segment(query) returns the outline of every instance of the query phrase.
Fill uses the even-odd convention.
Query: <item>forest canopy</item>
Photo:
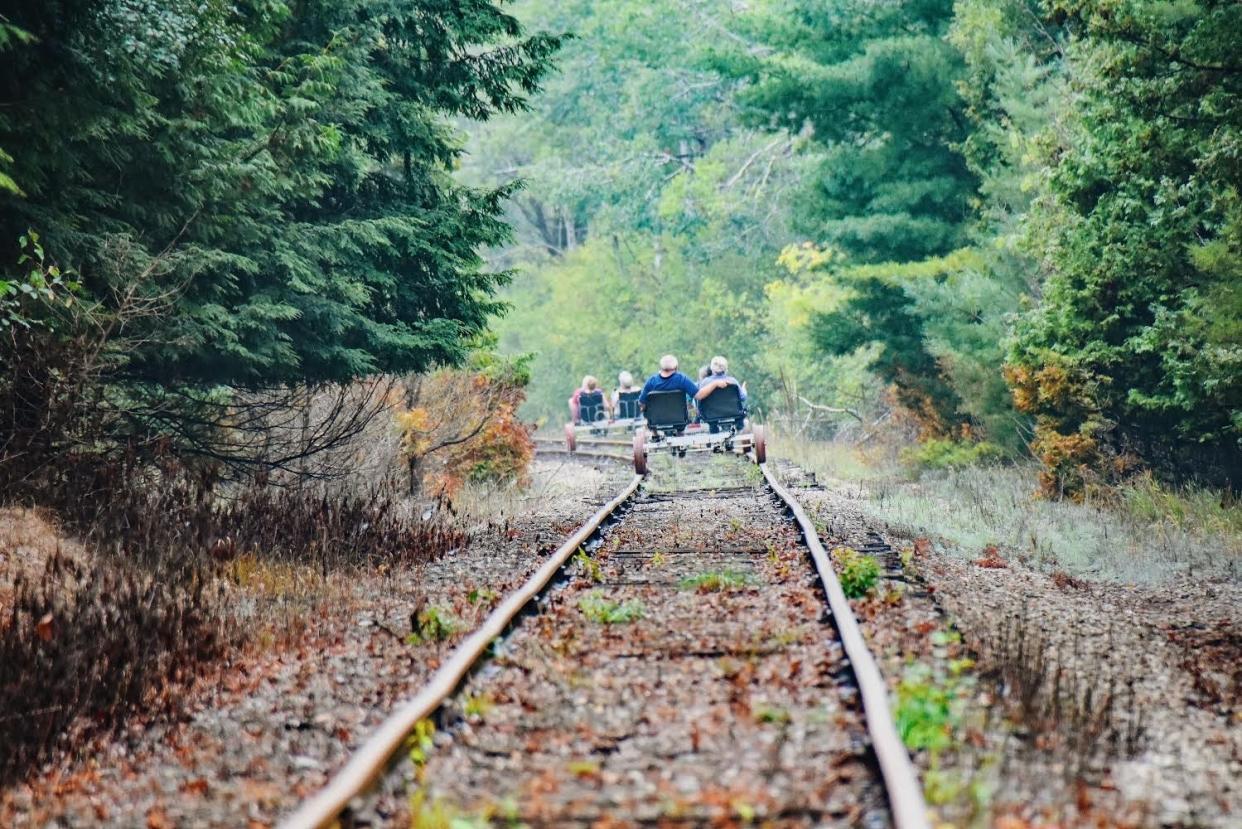
[[[497,324],[506,349],[536,354],[528,413],[557,421],[581,375],[648,374],[660,352],[676,352],[690,370],[717,352],[727,355],[765,416],[780,420],[817,406],[846,411],[828,431],[886,419],[908,425],[920,440],[949,440],[1042,459],[1047,491],[1074,493],[1139,469],[1237,484],[1242,466],[1242,319],[1238,214],[1240,83],[1236,46],[1242,11],[1237,2],[1137,0],[782,0],[776,3],[682,2],[556,3],[528,0],[514,10],[529,27],[576,33],[532,112],[473,128],[464,174],[482,186],[519,174],[527,184],[507,205],[517,235],[494,256],[524,274],[504,295],[514,310]]]
[[[47,412],[60,406],[81,411],[80,392],[51,355],[100,351],[91,363],[92,415],[102,407],[123,414],[108,431],[143,440],[157,434],[197,442],[214,417],[205,410],[238,400],[236,392],[353,381],[377,375],[419,371],[464,360],[501,307],[494,294],[510,275],[486,267],[479,251],[507,239],[502,204],[515,188],[511,180],[486,188],[465,186],[453,176],[463,143],[453,118],[481,119],[525,108],[561,39],[549,34],[527,35],[500,4],[479,0],[453,3],[451,13],[435,0],[352,0],[327,2],[140,0],[41,2],[7,4],[0,31],[4,70],[0,75],[0,296],[8,329],[6,362],[23,369],[4,378],[19,403],[7,408],[6,436],[45,432]]]

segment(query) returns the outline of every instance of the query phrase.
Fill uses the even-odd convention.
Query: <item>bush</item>
[[[988,442],[971,442],[948,439],[931,439],[902,451],[902,460],[910,465],[927,469],[945,469],[960,468],[978,463],[1000,459],[1003,455],[1003,451],[1000,447]]]
[[[466,482],[526,482],[535,447],[528,427],[521,422],[516,411],[524,400],[529,376],[525,359],[503,360],[484,350],[476,353],[470,369],[448,369],[411,379],[407,394],[408,408],[397,416],[404,438],[404,449],[411,468],[411,478],[424,489],[438,496],[453,497]]]

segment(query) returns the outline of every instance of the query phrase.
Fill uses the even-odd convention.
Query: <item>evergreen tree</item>
[[[1107,476],[1133,455],[1167,472],[1190,472],[1236,483],[1242,478],[1242,218],[1238,184],[1242,179],[1242,68],[1237,55],[1237,34],[1242,28],[1242,5],[1221,0],[1174,4],[1137,0],[1056,0],[1047,6],[1076,33],[1070,54],[1078,100],[1062,141],[1050,141],[1051,194],[1033,210],[1033,237],[1048,275],[1039,307],[1019,321],[1009,372],[1021,405],[1038,417],[1037,448],[1049,467],[1053,487],[1076,489],[1088,473]]]
[[[800,230],[857,263],[908,262],[947,254],[965,244],[970,196],[976,183],[956,147],[967,137],[964,105],[956,86],[964,70],[960,55],[945,39],[954,9],[951,0],[876,3],[859,0],[789,0],[767,5],[749,18],[749,34],[770,48],[722,51],[716,64],[750,83],[739,99],[752,109],[752,120],[810,133],[825,147],[823,162],[798,202]],[[923,315],[905,290],[873,274],[853,284],[853,297],[817,319],[816,336],[830,354],[839,355],[875,342],[883,346],[870,367],[895,387],[897,399],[911,405],[929,434],[945,434],[962,420],[958,402],[926,338]],[[884,322],[902,323],[899,331]]]
[[[89,295],[104,302],[135,287],[170,302],[164,313],[142,320],[144,345],[125,366],[129,381],[161,387],[343,381],[377,372],[409,371],[459,359],[499,306],[491,295],[506,276],[484,271],[478,249],[506,238],[500,207],[511,186],[479,190],[459,186],[450,175],[461,148],[449,117],[481,118],[520,108],[537,85],[559,40],[548,36],[523,37],[516,21],[492,2],[361,0],[322,2],[143,0],[17,2],[9,20],[34,38],[6,52],[0,82],[0,144],[13,158],[25,196],[0,196],[0,238],[15,238],[29,226],[41,230],[49,258],[78,274]]]

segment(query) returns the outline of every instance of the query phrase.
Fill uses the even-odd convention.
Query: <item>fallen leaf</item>
[[[42,641],[47,642],[51,641],[53,634],[53,615],[50,611],[42,617],[37,623],[35,629],[38,636]]]

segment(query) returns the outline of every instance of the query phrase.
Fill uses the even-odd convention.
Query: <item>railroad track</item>
[[[401,802],[428,813],[490,815],[532,826],[697,825],[750,820],[777,826],[855,826],[924,829],[928,825],[917,777],[893,726],[883,683],[810,519],[768,466],[751,466],[732,456],[671,461],[647,481],[636,475],[560,547],[451,654],[424,688],[383,723],[325,788],[281,824],[288,829],[330,826],[383,774],[410,734],[435,715],[445,730],[422,764],[405,773],[416,781]]]
[[[547,458],[554,457],[576,460],[595,461],[603,460],[633,463],[632,442],[609,438],[604,438],[597,440],[583,440],[575,450],[568,450],[563,437],[557,438],[536,435],[534,439],[537,457]]]

